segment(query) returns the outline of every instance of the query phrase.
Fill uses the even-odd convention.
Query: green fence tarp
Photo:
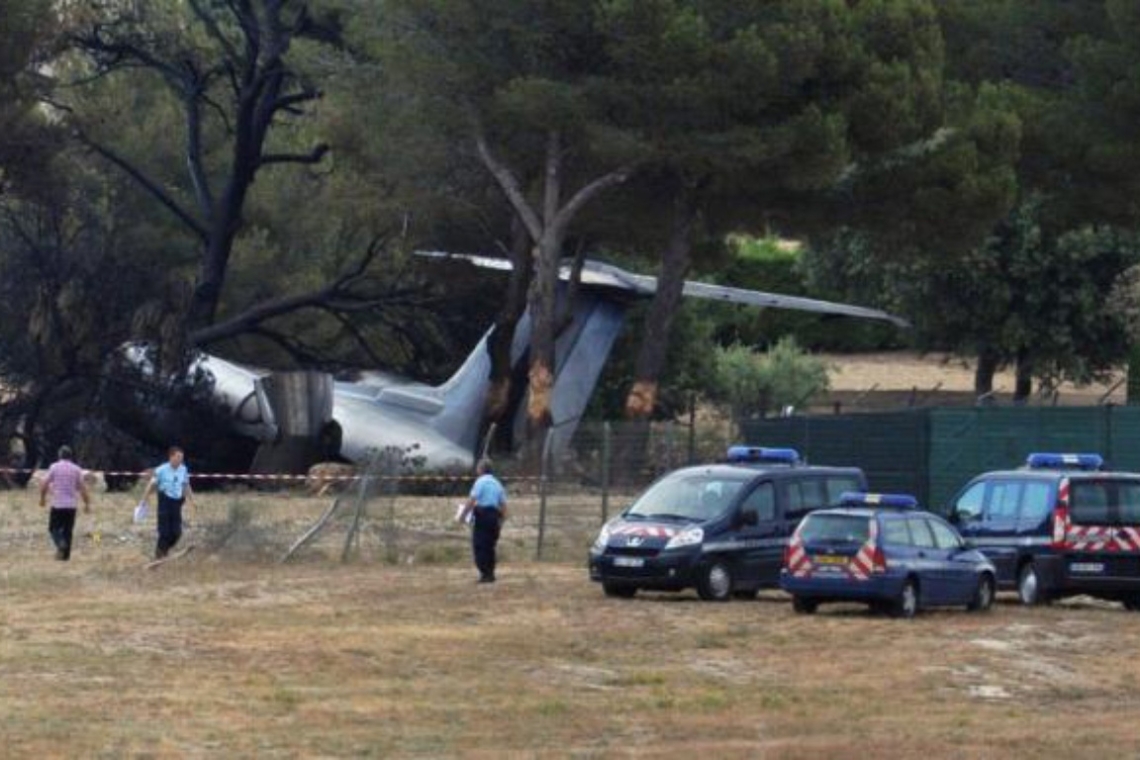
[[[859,466],[865,470],[872,490],[912,493],[933,510],[941,512],[961,487],[974,476],[987,470],[1017,468],[1023,464],[1027,455],[1033,451],[1096,452],[1103,455],[1114,469],[1140,471],[1140,407],[1101,406],[1097,407],[993,407],[924,409],[885,413],[805,417],[748,421],[741,426],[745,441],[751,445],[794,446],[812,463]]]

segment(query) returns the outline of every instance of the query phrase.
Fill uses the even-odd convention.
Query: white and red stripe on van
[[[1058,503],[1054,511],[1053,534],[1053,546],[1058,549],[1071,551],[1140,552],[1140,529],[1133,527],[1125,527],[1078,525],[1073,524],[1069,515],[1070,497],[1070,481],[1066,478],[1060,484],[1058,490]]]
[[[611,531],[611,535],[624,535],[663,538],[672,538],[679,530],[663,526],[649,525],[624,524]]]

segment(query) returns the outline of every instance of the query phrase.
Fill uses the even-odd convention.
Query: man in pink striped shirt
[[[90,512],[90,495],[83,478],[83,470],[72,461],[73,455],[71,448],[63,445],[58,452],[58,461],[51,465],[40,489],[40,507],[46,507],[49,490],[52,495],[49,523],[49,532],[56,547],[56,560],[68,561],[70,554],[74,527],[79,500],[82,499],[85,512]]]

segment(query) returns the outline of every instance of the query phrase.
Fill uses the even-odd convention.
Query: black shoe
[[[68,555],[61,549],[57,549],[55,555],[55,559],[59,561],[67,561]]]
[[[478,579],[477,583],[494,583],[496,579],[492,576],[482,576]]]

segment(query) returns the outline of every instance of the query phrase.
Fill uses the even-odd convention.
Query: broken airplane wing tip
[[[844,316],[888,322],[899,328],[908,329],[913,325],[907,320],[878,309],[803,297],[778,294],[695,281],[686,281],[683,292],[685,296],[743,304],[761,308],[775,308],[802,311],[834,316]],[[633,273],[611,264],[587,259],[582,268],[581,281],[584,285],[616,289],[640,295],[652,295],[656,290],[657,281],[655,277]],[[481,268],[509,271],[514,267],[510,260],[479,255],[417,250],[416,255],[438,259],[465,261]],[[564,264],[560,275],[562,279],[570,279],[570,267]]]

